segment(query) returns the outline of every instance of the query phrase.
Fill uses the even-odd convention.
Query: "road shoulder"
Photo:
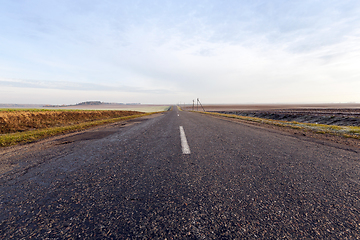
[[[78,141],[90,140],[103,138],[117,132],[122,128],[129,127],[133,125],[150,119],[155,118],[167,113],[168,112],[162,112],[140,117],[97,126],[82,130],[68,133],[64,133],[59,135],[49,137],[32,142],[28,143],[23,143],[11,146],[5,147],[0,148],[0,179],[3,179],[5,175],[11,175],[12,171],[18,169],[23,168],[23,165],[29,165],[21,162],[17,161],[17,159],[22,159],[25,154],[31,155],[44,150]]]
[[[221,116],[215,115],[201,114],[211,117],[231,122],[240,123],[252,127],[260,128],[269,131],[275,132],[286,135],[310,141],[319,143],[324,145],[328,145],[343,149],[349,150],[357,152],[360,152],[360,140],[352,138],[347,138],[331,134],[324,133],[322,134],[303,129],[295,129],[288,127],[255,122],[243,120],[242,119],[232,118]]]

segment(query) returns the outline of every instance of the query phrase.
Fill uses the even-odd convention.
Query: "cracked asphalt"
[[[360,239],[360,150],[337,144],[315,141],[308,137],[296,136],[275,130],[234,122],[190,112],[180,111],[174,107],[170,112],[103,127],[22,146],[0,149],[0,239]],[[179,126],[183,126],[191,154],[182,154]]]

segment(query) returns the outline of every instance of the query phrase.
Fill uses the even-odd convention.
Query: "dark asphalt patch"
[[[78,141],[101,139],[111,135],[117,132],[119,128],[117,128],[111,127],[112,130],[97,131],[87,132],[80,133],[72,136],[62,138],[56,141],[58,143],[55,145],[60,145],[69,144]],[[131,119],[125,122],[117,123],[119,124],[115,124],[112,126],[120,126],[120,128],[131,125],[141,123],[147,120],[146,118],[144,119]]]
[[[66,144],[71,143],[77,141],[92,140],[97,139],[101,139],[111,135],[117,132],[118,131],[97,131],[95,132],[86,132],[74,135],[75,136],[66,137],[58,140],[59,143],[57,144]]]

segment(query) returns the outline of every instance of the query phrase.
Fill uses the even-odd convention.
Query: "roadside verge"
[[[346,126],[337,126],[331,125],[317,124],[294,122],[267,119],[252,117],[241,116],[229,114],[225,114],[210,112],[201,112],[193,111],[195,112],[216,117],[223,118],[249,124],[265,127],[287,132],[299,136],[305,136],[322,140],[326,140],[342,144],[360,147],[360,127]]]
[[[4,134],[0,135],[0,147],[5,147],[22,143],[27,143],[32,142],[49,137],[71,132],[79,131],[91,128],[93,127],[121,121],[137,118],[154,114],[161,112],[153,112],[151,113],[147,113],[122,117],[107,119],[81,123],[72,125],[57,127],[53,127],[41,129],[32,130],[23,132]]]

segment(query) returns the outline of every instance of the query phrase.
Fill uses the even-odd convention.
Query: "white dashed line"
[[[182,150],[183,154],[188,154],[192,153],[190,151],[189,145],[188,145],[184,129],[183,130],[183,126],[178,127],[180,128],[180,134],[181,142]]]
[[[179,114],[178,115],[179,117]]]

